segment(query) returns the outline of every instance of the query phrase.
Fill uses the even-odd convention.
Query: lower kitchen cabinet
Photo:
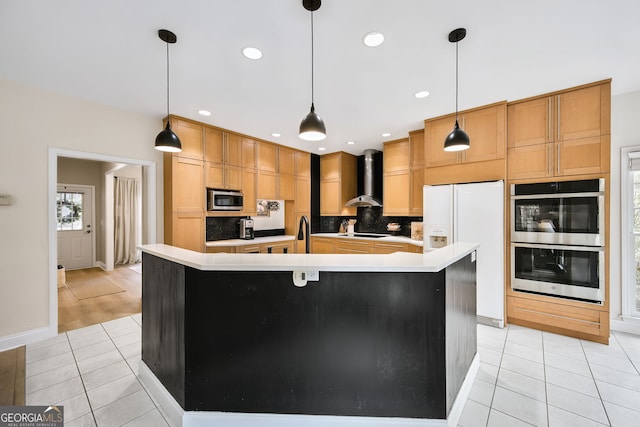
[[[171,230],[167,236],[167,227],[165,227],[165,243],[178,247],[199,252],[203,252],[204,246],[202,236],[204,236],[204,217],[202,211],[181,211],[173,213],[171,218],[164,223],[171,222]]]
[[[379,254],[387,254],[397,252],[410,252],[409,246],[415,246],[404,243],[388,242],[374,242],[374,253]]]
[[[544,330],[550,332],[598,342],[608,344],[610,331],[609,312],[607,307],[556,298],[539,296],[523,296],[507,295],[507,322],[527,327]]]
[[[285,253],[295,253],[295,241],[290,240],[288,241],[278,242],[264,243],[260,245],[260,253],[271,253],[276,254],[276,253],[280,254]]]
[[[310,238],[311,253],[320,254],[330,254],[335,253],[335,240],[337,239],[332,238],[314,237],[316,236]]]
[[[373,246],[372,242],[364,240],[354,239],[336,239],[335,248],[335,254],[373,254]]]

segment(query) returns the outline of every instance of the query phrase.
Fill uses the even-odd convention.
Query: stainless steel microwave
[[[207,188],[207,211],[241,211],[243,208],[243,196],[240,191],[219,189]]]
[[[604,204],[605,184],[604,179],[594,179],[590,180],[539,183],[531,184],[516,184],[511,186],[511,242],[595,246],[603,246],[605,242],[605,214]]]

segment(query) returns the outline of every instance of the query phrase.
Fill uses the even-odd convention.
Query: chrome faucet
[[[310,229],[309,220],[306,215],[300,216],[299,229],[297,240],[305,240],[305,236],[306,234],[305,249],[305,253],[310,253],[310,238],[309,240]],[[304,232],[303,229],[303,224],[304,226]]]

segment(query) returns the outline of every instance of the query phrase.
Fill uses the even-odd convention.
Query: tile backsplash
[[[397,232],[393,234],[405,236],[409,237],[411,233],[411,222],[420,222],[424,219],[421,217],[408,217],[382,216],[382,207],[358,207],[356,216],[326,216],[320,217],[317,232],[338,232],[342,220],[349,219],[356,219],[355,230],[357,232],[387,234],[392,234],[387,228],[387,224],[392,223],[397,223],[401,225],[401,229]]]

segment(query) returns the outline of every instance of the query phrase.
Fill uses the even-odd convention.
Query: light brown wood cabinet
[[[203,125],[173,116],[171,116],[171,128],[181,141],[182,151],[178,153],[172,153],[172,155],[184,158],[189,158],[197,160],[203,160],[203,135],[204,129]]]
[[[373,254],[373,242],[365,240],[351,239],[336,239],[335,246],[334,244],[336,254]]]
[[[335,253],[335,238],[327,238],[314,236],[310,238],[310,245],[311,253],[318,254],[331,254]]]
[[[278,172],[285,174],[293,175],[296,173],[295,150],[286,147],[281,146],[277,147],[278,163]]]
[[[204,144],[205,148],[204,152],[205,168],[205,186],[209,188],[229,189],[238,190],[242,190],[242,157],[243,151],[242,138],[236,134],[224,132],[216,128],[205,127],[204,132]]]
[[[310,153],[303,152],[299,151],[295,151],[295,175],[298,177],[306,177],[311,178],[311,163],[310,159],[311,159]]]
[[[202,160],[174,156],[165,152],[164,159],[164,185],[165,189],[164,212],[165,218],[164,227],[165,243],[192,250],[202,251],[204,246],[204,221],[205,193],[203,189],[203,164]]]
[[[460,126],[470,137],[470,149],[457,152],[446,152],[443,148],[445,139],[454,127],[456,116],[452,114],[434,119],[425,120],[425,166],[430,167],[446,166],[455,164],[487,161],[505,158],[506,126],[506,101],[465,111],[458,112],[458,122]]]
[[[259,141],[257,145],[257,169],[264,171],[277,172],[277,147],[275,144]]]
[[[247,216],[252,216],[257,215],[257,193],[256,184],[257,174],[255,169],[249,168],[242,168],[242,182],[243,204],[243,209],[240,214]]]
[[[523,179],[607,173],[610,167],[610,80],[534,98],[510,103],[508,107],[508,179]]]
[[[294,253],[295,251],[294,249],[295,243],[292,239],[287,241],[276,242],[264,243],[260,244],[260,253],[271,253],[275,254],[290,253]]]
[[[294,200],[296,193],[296,179],[295,175],[291,174],[278,173],[278,179],[277,198],[283,200]]]
[[[356,215],[357,211],[355,207],[345,207],[345,203],[352,198],[356,196],[356,157],[350,154],[343,152],[338,152],[321,156],[320,161],[320,214],[324,216],[337,216]]]
[[[422,215],[422,190],[424,182],[424,131],[411,132],[410,138],[386,142],[384,146],[383,167],[383,211],[385,216],[406,216],[413,215],[418,216]]]
[[[262,170],[258,169],[257,174],[257,199],[261,199],[272,200],[277,199],[277,189],[278,185],[277,181],[277,173],[274,171],[270,171]]]

